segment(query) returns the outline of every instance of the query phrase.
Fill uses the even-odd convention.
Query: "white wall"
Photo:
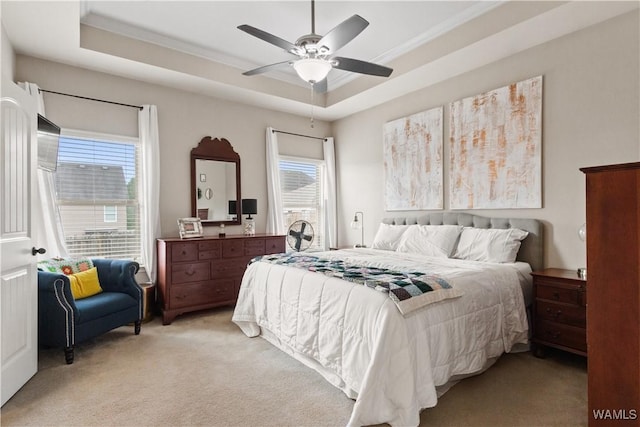
[[[8,80],[13,81],[13,78],[15,70],[15,53],[6,33],[4,26],[0,22],[0,52],[1,70],[2,76],[8,78]]]
[[[382,127],[385,122],[438,106],[445,105],[444,137],[445,145],[445,208],[448,208],[448,118],[450,102],[538,75],[543,75],[543,209],[476,210],[471,213],[509,217],[529,217],[541,219],[545,225],[545,265],[572,269],[586,265],[585,244],[577,238],[578,227],[585,221],[585,181],[579,167],[640,160],[639,57],[639,23],[636,11],[539,46],[452,79],[333,123],[336,150],[339,191],[338,197],[339,241],[341,245],[353,244],[359,241],[360,232],[349,228],[354,211],[365,211],[365,243],[371,244],[380,220],[386,216],[416,216],[419,212],[384,212],[382,154]]]
[[[257,198],[259,213],[255,216],[257,233],[265,232],[267,203],[266,196],[265,136],[267,125],[286,131],[322,137],[330,135],[330,124],[316,120],[313,130],[309,125],[309,118],[267,110],[106,74],[91,71],[22,55],[17,55],[15,80],[33,82],[45,89],[136,105],[154,104],[158,107],[161,183],[160,210],[162,233],[165,237],[177,235],[177,218],[191,216],[190,193],[190,152],[205,136],[227,138],[241,158],[241,189],[243,198]],[[137,109],[130,108],[45,93],[46,116],[61,127],[132,136],[137,136]],[[313,154],[313,148],[306,139],[296,138],[291,140],[283,136],[283,153],[290,154],[294,151]],[[227,228],[227,234],[242,233],[240,225]],[[217,227],[205,227],[205,234],[218,234]]]

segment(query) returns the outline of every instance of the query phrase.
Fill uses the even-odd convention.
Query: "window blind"
[[[281,158],[279,163],[284,222],[287,228],[296,221],[301,220],[309,221],[314,230],[314,238],[309,249],[324,249],[324,212],[323,181],[324,166],[322,162],[299,159],[294,160]]]
[[[91,137],[80,137],[61,135],[58,158],[58,168],[55,174],[56,196],[65,240],[70,256],[82,256],[141,260],[140,206],[138,197],[139,145],[125,137],[121,141],[114,137],[107,140]]]

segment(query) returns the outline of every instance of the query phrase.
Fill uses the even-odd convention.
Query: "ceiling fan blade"
[[[324,46],[329,49],[329,52],[335,52],[355,38],[359,34],[369,25],[368,21],[356,14],[341,23],[320,39],[317,44],[320,47]]]
[[[287,67],[290,63],[290,61],[284,61],[282,62],[276,63],[259,67],[245,72],[244,71],[243,75],[248,76],[250,76],[264,73],[272,70],[278,68],[284,67],[286,65]]]
[[[298,51],[299,47],[294,44],[276,36],[254,27],[249,25],[244,24],[237,27],[239,29],[249,34],[281,48],[288,52],[293,53]]]
[[[350,58],[338,57],[334,57],[331,59],[337,61],[337,65],[334,65],[333,68],[357,73],[377,76],[388,77],[393,71],[394,69],[372,63]]]

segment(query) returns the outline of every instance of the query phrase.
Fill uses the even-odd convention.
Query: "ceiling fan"
[[[301,79],[315,86],[321,84],[326,90],[326,78],[331,68],[357,73],[378,76],[387,77],[392,73],[393,69],[376,64],[355,59],[336,56],[333,56],[336,51],[351,41],[369,25],[368,21],[356,14],[347,19],[323,36],[315,34],[315,1],[311,0],[311,33],[298,38],[295,44],[259,29],[249,25],[241,25],[236,28],[281,48],[299,58],[297,59],[275,63],[244,72],[243,75],[250,76],[260,74],[280,68],[289,66],[293,67]]]

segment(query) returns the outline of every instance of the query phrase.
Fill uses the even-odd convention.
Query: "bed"
[[[372,247],[312,253],[281,254],[263,258],[250,264],[245,273],[232,319],[248,337],[260,336],[317,372],[355,401],[351,417],[345,424],[355,426],[388,423],[395,426],[419,425],[419,411],[435,406],[439,397],[463,377],[478,374],[489,368],[502,353],[527,349],[528,341],[527,307],[531,297],[531,271],[542,267],[542,224],[539,220],[514,218],[492,218],[464,213],[442,212],[411,218],[384,218]],[[495,236],[510,235],[507,261],[494,251],[503,251],[508,246]]]

